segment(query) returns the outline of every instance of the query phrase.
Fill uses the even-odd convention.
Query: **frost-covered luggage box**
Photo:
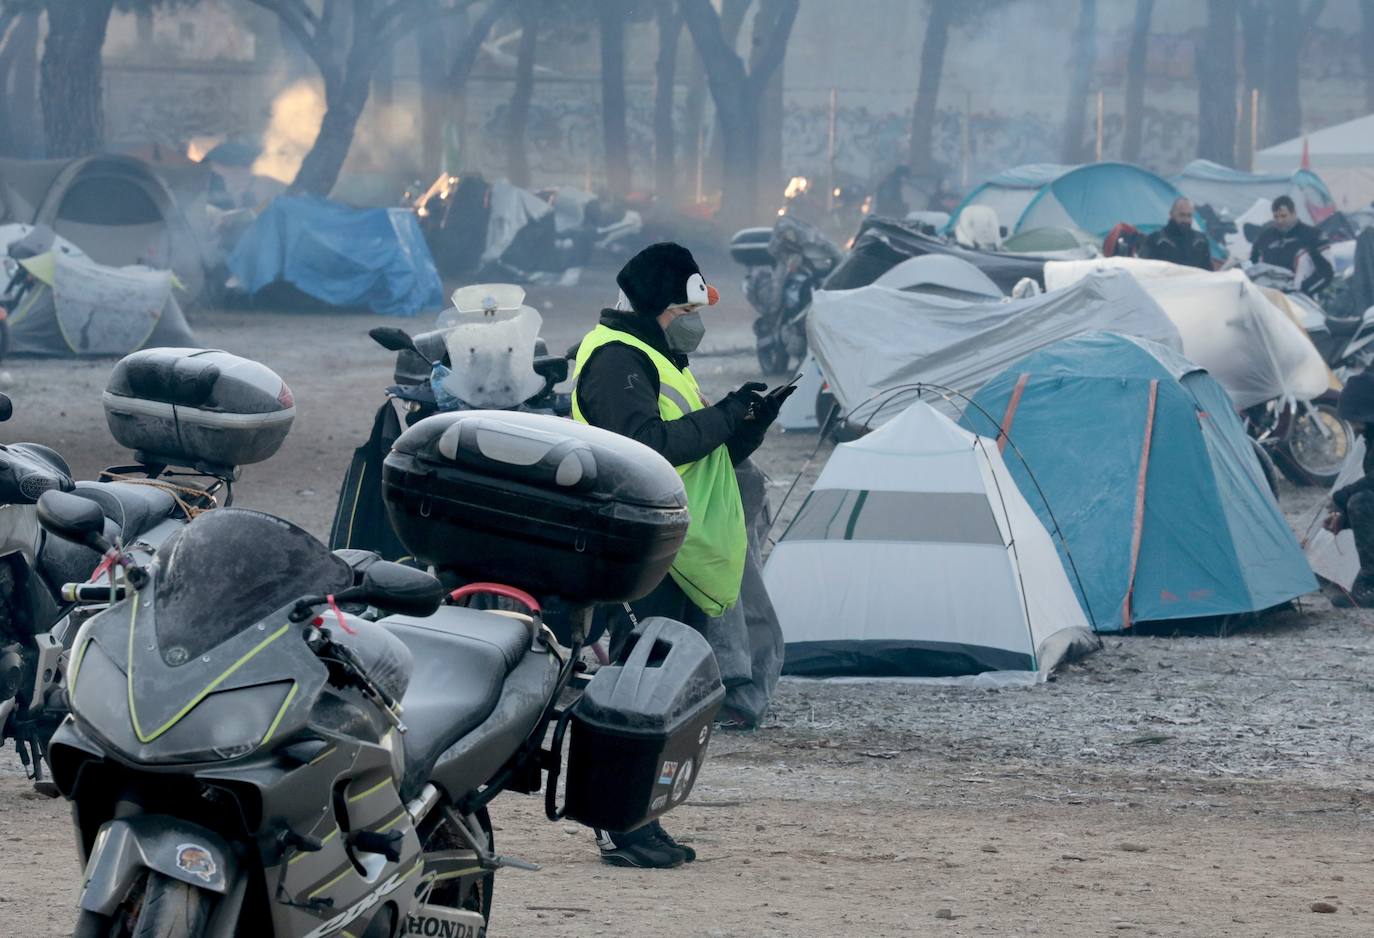
[[[435,415],[416,424],[398,438],[384,463],[382,477],[387,512],[401,541],[417,559],[471,580],[500,580],[544,597],[555,596],[575,604],[628,601],[645,595],[662,580],[683,541],[689,518],[681,478],[662,457],[635,441],[607,431],[547,415],[506,411],[468,411]]]
[[[686,801],[705,760],[714,718],[725,695],[713,651],[703,637],[690,627],[661,616],[640,621],[617,661],[598,670],[573,711],[566,788],[566,815],[591,826],[614,831],[630,831]]]
[[[291,427],[295,415],[294,396],[280,376],[262,364],[223,351],[179,348],[159,348],[134,352],[118,362],[110,376],[102,400],[110,432],[119,443],[134,450],[140,462],[218,472],[265,460],[276,453]]]

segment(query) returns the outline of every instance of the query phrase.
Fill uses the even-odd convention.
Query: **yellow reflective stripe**
[[[264,745],[269,741],[277,729],[282,720],[287,709],[296,694],[298,685],[293,681],[290,688],[275,717],[269,726],[259,745]]]
[[[348,798],[348,803],[355,803],[364,799],[392,783],[392,779],[387,778],[364,791]]]
[[[290,621],[267,637],[234,663],[197,694],[167,722],[150,734],[145,734],[140,726],[136,712],[133,688],[134,675],[133,662],[133,651],[136,616],[139,605],[139,596],[135,594],[132,601],[129,630],[127,672],[127,690],[130,715],[136,736],[142,744],[152,742],[172,727],[221,684],[266,647],[286,633],[291,627]]]

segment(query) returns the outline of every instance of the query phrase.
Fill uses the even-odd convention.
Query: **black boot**
[[[597,841],[603,862],[615,866],[652,869],[675,868],[688,861],[688,848],[681,847],[668,837],[656,821],[630,832],[608,832],[597,830]],[[693,850],[690,856],[696,857]]]
[[[1352,584],[1352,588],[1347,592],[1343,591],[1337,594],[1332,600],[1332,605],[1337,608],[1347,608],[1374,609],[1374,572],[1366,571],[1363,567]]]

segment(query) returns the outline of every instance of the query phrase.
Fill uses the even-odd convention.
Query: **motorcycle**
[[[685,499],[671,466],[607,433],[548,416],[481,411],[439,415],[410,429],[388,458],[388,501],[412,550],[444,576],[517,570],[529,587],[581,603],[570,648],[561,647],[541,619],[541,600],[519,587],[477,582],[451,589],[429,573],[356,551],[334,555],[302,529],[266,514],[230,508],[200,515],[162,546],[150,564],[137,562],[101,536],[103,520],[89,503],[62,493],[45,493],[37,510],[46,530],[110,556],[111,607],[87,621],[76,638],[70,688],[71,714],[52,741],[54,778],[71,805],[85,871],[76,934],[86,938],[157,934],[169,938],[251,935],[310,938],[346,933],[377,938],[414,934],[481,936],[491,922],[496,871],[539,867],[496,852],[488,806],[502,791],[544,792],[547,816],[630,830],[683,803],[695,782],[724,690],[708,644],[690,628],[661,618],[643,621],[621,657],[580,686],[572,682],[592,602],[631,599],[664,573],[686,531]],[[520,610],[483,611],[456,605],[480,594],[500,594]],[[583,522],[575,537],[549,536],[575,517]],[[633,550],[586,545],[605,536]],[[565,802],[557,803],[567,741]],[[505,525],[490,525],[490,511],[505,511]]]
[[[128,556],[146,560],[196,514],[233,502],[233,485],[240,468],[179,453],[177,445],[147,437],[146,407],[130,418],[126,394],[130,375],[137,386],[147,375],[170,369],[189,381],[181,392],[186,402],[196,393],[192,362],[201,361],[202,394],[217,395],[221,406],[237,392],[233,385],[240,382],[269,397],[252,406],[281,408],[280,395],[286,386],[264,366],[221,352],[180,353],[153,349],[127,356],[115,366],[105,396],[107,420],[117,440],[135,450],[135,463],[106,468],[95,481],[73,481],[67,463],[52,449],[29,442],[0,446],[0,740],[13,740],[22,765],[40,793],[57,793],[45,773],[49,740],[67,714],[65,693],[71,643],[81,624],[109,600],[107,589],[83,582],[102,566],[102,555],[86,546],[46,535],[39,524],[35,505],[46,491],[57,490],[94,505],[104,519],[103,538],[120,545]],[[286,435],[283,428],[274,440],[236,457],[246,463],[269,457]],[[187,437],[194,433],[192,413],[183,408]],[[8,419],[12,406],[6,396],[0,404],[0,418]],[[217,428],[212,434],[231,437],[235,431]]]
[[[732,258],[747,268],[742,291],[758,315],[754,323],[758,361],[765,374],[786,374],[791,363],[802,361],[806,352],[806,315],[813,293],[838,264],[843,254],[817,228],[790,215],[782,215],[771,229],[758,228],[744,229],[736,233],[729,246]]]

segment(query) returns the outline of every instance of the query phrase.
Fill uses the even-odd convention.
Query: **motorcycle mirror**
[[[51,490],[46,492],[39,498],[36,508],[37,519],[44,530],[60,538],[89,547],[103,553],[110,549],[110,543],[104,538],[105,517],[99,505],[92,501],[73,494]]]
[[[369,335],[377,344],[390,351],[418,351],[411,336],[400,328],[387,326],[380,326],[369,330]]]
[[[13,416],[13,405],[11,399],[6,395],[0,392],[0,422],[8,421]]]
[[[566,380],[569,373],[569,362],[567,358],[558,356],[542,356],[534,359],[532,367],[534,371],[544,379],[547,386],[551,387]]]
[[[388,561],[379,561],[372,564],[364,571],[361,583],[337,595],[336,600],[347,603],[363,603],[389,613],[422,617],[431,615],[440,607],[448,592],[437,579],[425,571]]]

